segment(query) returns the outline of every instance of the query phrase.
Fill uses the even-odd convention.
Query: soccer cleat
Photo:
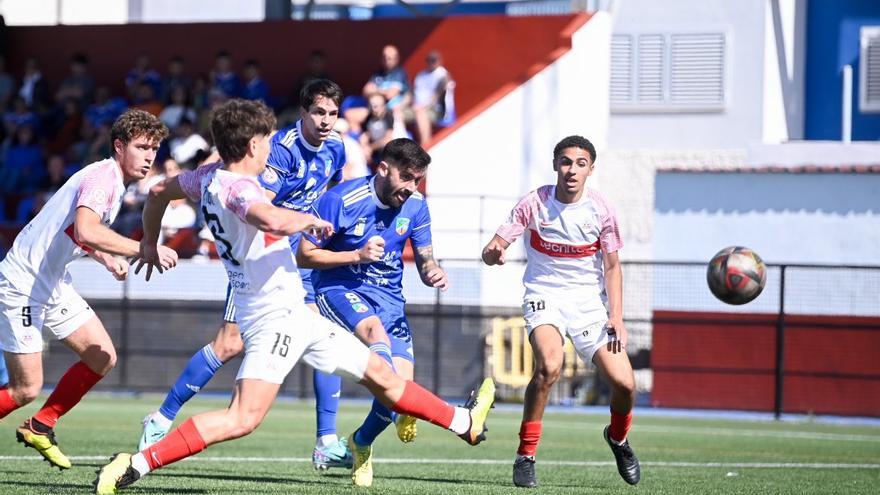
[[[468,400],[463,407],[470,410],[471,426],[469,430],[459,436],[468,443],[472,445],[477,445],[486,439],[485,432],[489,430],[486,426],[486,420],[490,410],[494,404],[495,396],[495,386],[494,381],[490,378],[485,378],[477,392],[472,392]]]
[[[138,451],[142,451],[163,439],[169,431],[171,427],[163,427],[153,420],[153,415],[152,413],[143,418],[143,430],[138,445]]]
[[[67,456],[63,454],[57,445],[55,437],[54,430],[51,429],[46,433],[37,432],[32,428],[30,419],[27,419],[16,431],[16,438],[19,443],[23,443],[25,447],[29,447],[34,449],[42,455],[46,461],[62,470],[71,468],[71,463]]]
[[[640,480],[640,465],[637,458],[629,444],[628,439],[619,445],[610,439],[609,432],[610,426],[606,426],[603,433],[605,439],[614,454],[619,474],[628,484],[633,485],[637,484]]]
[[[535,472],[535,459],[531,456],[518,456],[513,465],[513,481],[515,486],[529,488],[537,487],[538,483]]]
[[[351,476],[354,485],[361,487],[370,487],[373,481],[372,458],[372,445],[360,446],[355,443],[355,431],[349,438],[349,446],[354,458]]]
[[[416,439],[418,431],[417,430],[417,418],[407,415],[401,414],[397,416],[396,425],[397,435],[401,442],[408,443],[412,442]]]
[[[96,472],[98,476],[93,483],[95,489],[94,493],[101,495],[105,495],[116,494],[119,490],[129,486],[140,478],[140,473],[132,467],[131,461],[132,455],[125,453],[119,453],[111,457],[109,463]]]
[[[314,469],[322,471],[335,467],[348,468],[352,468],[354,461],[351,451],[349,451],[347,440],[344,437],[335,442],[322,448],[317,446],[313,449],[312,462]]]

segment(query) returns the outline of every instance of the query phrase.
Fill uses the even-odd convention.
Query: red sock
[[[454,408],[429,391],[412,381],[407,381],[405,387],[404,392],[400,399],[392,406],[392,410],[399,413],[410,415],[448,429],[451,425],[454,414]]]
[[[4,418],[10,413],[16,409],[20,407],[15,401],[12,396],[7,387],[2,387],[0,390],[0,419]]]
[[[626,414],[620,414],[611,409],[611,421],[609,431],[609,437],[616,442],[621,442],[625,440],[631,425],[632,419],[632,410]]]
[[[542,429],[542,423],[539,421],[523,421],[519,432],[520,442],[517,452],[518,455],[529,456],[535,456]]]
[[[75,406],[82,398],[103,376],[93,371],[83,362],[79,361],[68,369],[59,381],[52,393],[43,406],[32,418],[53,429],[59,418]]]
[[[198,453],[206,449],[207,445],[195,426],[194,421],[190,418],[168,434],[165,438],[143,451],[144,456],[152,471]]]

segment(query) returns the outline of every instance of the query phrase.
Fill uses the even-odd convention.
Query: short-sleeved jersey
[[[220,162],[182,173],[177,177],[181,187],[188,197],[197,203],[214,237],[217,250],[227,272],[230,285],[234,291],[234,300],[237,320],[244,328],[267,316],[279,311],[288,311],[297,303],[303,301],[304,293],[293,254],[288,243],[284,239],[263,232],[246,221],[247,212],[254,204],[269,203],[258,181],[254,178],[224,170]]]
[[[78,207],[89,208],[99,215],[103,224],[109,226],[114,220],[119,211],[125,189],[120,167],[112,157],[87,166],[72,176],[51,198],[36,217],[29,222],[17,236],[10,251],[0,264],[0,274],[15,286],[20,292],[28,294],[34,300],[42,303],[48,301],[61,281],[69,281],[68,264],[84,255],[90,249],[76,242],[74,234],[74,220]]]
[[[335,132],[331,132],[327,140],[317,147],[310,145],[303,136],[301,127],[302,121],[297,121],[296,124],[280,130],[271,138],[271,148],[266,170],[259,176],[260,185],[276,194],[272,201],[274,205],[302,212],[308,212],[314,202],[323,192],[329,183],[342,181],[342,170],[346,161],[345,149],[341,136]],[[299,234],[295,234],[290,237],[291,246],[295,253],[300,238]]]
[[[579,202],[568,204],[555,200],[555,186],[547,185],[529,193],[515,206],[506,222],[499,227],[496,234],[511,243],[525,232],[527,264],[523,279],[526,297],[537,295],[575,298],[588,309],[599,309],[608,301],[605,292],[603,254],[618,251],[622,246],[615,211],[596,190],[586,188]]]
[[[398,208],[391,208],[380,201],[374,189],[375,175],[344,182],[328,191],[318,199],[314,207],[319,217],[333,224],[335,234],[320,242],[310,236],[309,239],[319,247],[338,252],[357,250],[364,246],[372,236],[381,236],[385,242],[385,256],[376,262],[342,266],[313,272],[313,283],[317,293],[334,288],[345,288],[350,289],[368,286],[386,290],[403,302],[402,287],[403,259],[402,254],[406,241],[411,238],[414,249],[431,245],[430,215],[425,198],[418,192],[414,193]]]

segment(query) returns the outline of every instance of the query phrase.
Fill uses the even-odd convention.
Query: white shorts
[[[608,317],[606,311],[593,308],[585,309],[576,301],[569,301],[559,298],[552,299],[540,296],[527,296],[524,300],[522,307],[526,324],[529,334],[537,327],[543,325],[551,325],[555,327],[563,338],[568,337],[572,342],[575,349],[585,362],[591,362],[594,354],[608,342],[616,340],[616,335],[607,333],[607,325]]]
[[[370,356],[370,350],[348,331],[326,319],[302,304],[286,313],[267,316],[249,328],[241,327],[245,354],[236,379],[257,379],[271,383],[280,384],[300,359],[315,369],[324,373],[337,375],[356,381],[363,379]]]
[[[57,286],[51,299],[46,303],[37,303],[12,285],[8,280],[0,276],[0,342],[0,349],[6,352],[22,354],[41,352],[43,348],[42,330],[44,327],[52,332],[59,341],[67,337],[93,317],[95,313],[81,296],[76,292],[71,284],[63,282]]]

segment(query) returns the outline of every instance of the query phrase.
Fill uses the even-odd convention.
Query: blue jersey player
[[[331,187],[341,180],[343,167],[346,161],[342,138],[332,129],[337,119],[342,92],[338,85],[328,80],[315,80],[304,87],[300,96],[300,119],[293,125],[272,135],[271,147],[266,170],[258,177],[273,205],[306,212],[327,187]],[[191,359],[167,395],[160,409],[148,415],[144,420],[144,429],[139,444],[140,451],[163,438],[183,404],[195,395],[210,380],[223,364],[240,353],[244,346],[236,323],[231,291],[228,290],[222,326],[213,342],[200,349]],[[309,270],[301,270],[301,277],[307,293],[305,302],[314,308],[314,293],[311,289]],[[344,446],[325,437],[327,444],[334,447],[338,457],[350,467],[351,458]],[[292,235],[289,240],[295,252],[300,239],[300,235]],[[318,409],[337,409],[335,404],[319,404]],[[329,401],[338,401],[338,393],[330,396]]]
[[[424,197],[415,190],[426,174],[430,157],[418,144],[408,139],[394,139],[386,145],[375,175],[345,182],[322,196],[314,205],[316,214],[333,225],[335,234],[320,241],[304,235],[297,254],[298,265],[314,268],[313,281],[321,314],[353,332],[375,352],[392,364],[398,374],[406,379],[412,380],[414,359],[411,331],[404,312],[405,299],[402,294],[403,251],[407,240],[411,240],[420,277],[426,285],[445,290],[448,284],[446,275],[433,257],[429,210]],[[392,422],[393,412],[376,400],[362,426],[347,439],[354,456],[352,479],[356,486],[370,486],[372,482],[371,453],[373,440]],[[414,417],[402,416],[397,419],[398,436],[404,441],[413,441],[416,433]]]

